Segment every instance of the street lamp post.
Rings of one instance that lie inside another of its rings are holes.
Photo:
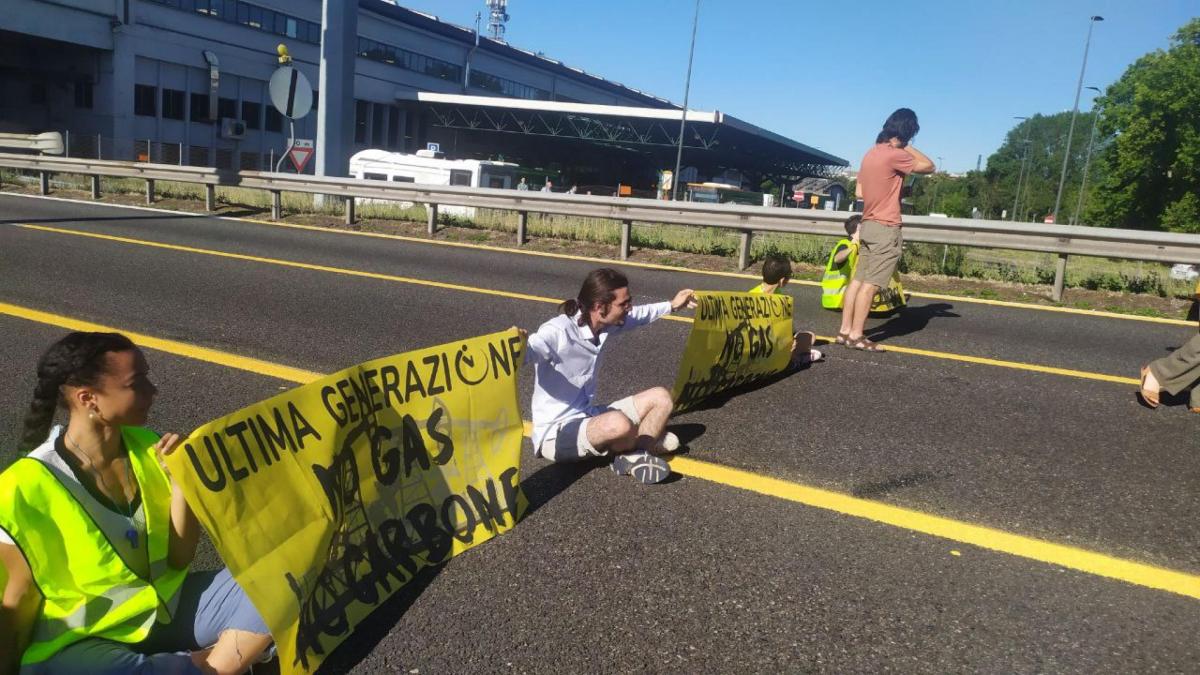
[[[1079,100],[1082,88],[1082,82],[1085,72],[1092,31],[1096,22],[1103,21],[1103,17],[1097,15],[1090,18],[1082,65],[1077,87],[1069,131],[1067,139],[1060,179],[1053,213],[1054,221],[1058,223],[1058,215],[1068,166],[1070,158],[1070,148],[1079,104]]]
[[[685,82],[685,92],[679,132],[676,163],[674,172],[672,176],[672,200],[678,200],[681,164],[684,135],[690,90],[690,80],[692,71],[695,42],[698,24],[698,17],[700,6],[700,0],[696,0],[694,15],[688,66]]]
[[[1028,154],[1029,142],[1029,137],[1031,129],[1031,125],[1027,124],[1026,134],[1022,142],[1024,150],[1020,164],[1018,180],[1015,192],[1011,221],[1015,222],[1017,216],[1017,212],[1022,182],[1023,180]],[[1025,121],[1029,120],[1029,117],[1018,116],[1014,116],[1013,119]]]
[[[1093,104],[1093,123],[1089,139],[1082,179],[1076,208],[1072,216],[1071,223],[1075,225],[1082,211],[1090,162],[1094,145],[1097,125],[1100,114],[1100,110]],[[1100,89],[1096,87],[1088,86],[1087,89],[1095,91],[1098,94],[1102,93]]]

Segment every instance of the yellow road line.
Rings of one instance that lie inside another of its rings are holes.
[[[16,226],[26,229],[83,237],[149,247],[315,271],[338,274],[516,299],[555,304],[562,301],[554,298],[455,284],[320,265],[191,247],[46,226],[25,224]],[[1032,364],[891,345],[886,345],[885,349],[893,352],[968,363],[1124,384],[1138,384],[1139,380],[1133,378]],[[689,323],[693,321],[690,317],[667,315],[665,319]],[[830,336],[818,336],[822,340],[833,341]]]
[[[420,244],[577,261],[718,277],[759,280],[759,276],[744,273],[694,269],[670,265],[630,261],[620,261],[604,258],[485,245],[391,234],[343,230],[326,227],[240,217],[130,205],[104,203],[105,206],[181,214],[204,218],[218,218],[226,220],[246,222],[275,227],[315,231],[331,234],[380,238]],[[1184,326],[1196,326],[1198,322],[1179,319],[1142,316],[1096,310],[1027,303],[921,292],[909,292],[913,297],[943,300],[983,305],[1155,323]],[[0,192],[2,194],[85,204],[96,204],[90,201]],[[820,287],[819,281],[792,279],[792,284]]]
[[[167,353],[298,383],[305,383],[320,378],[321,374],[270,362],[156,337],[134,331],[117,328],[0,302],[0,314],[75,331],[96,332],[120,332],[140,346]]]
[[[1159,567],[950,519],[800,484],[684,457],[674,457],[670,463],[679,473],[712,482],[925,534],[1142,586],[1200,599],[1200,576]]]
[[[727,486],[987,549],[1154,589],[1200,599],[1200,576],[1159,567],[911,510],[686,457],[673,457],[670,462],[673,469],[684,475]],[[4,303],[0,303],[0,314],[72,330],[123,332],[137,344],[150,349],[301,384],[320,378],[318,373],[192,345]],[[524,433],[530,435],[531,423],[524,421]]]

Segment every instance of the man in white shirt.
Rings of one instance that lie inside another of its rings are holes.
[[[528,339],[527,359],[535,365],[535,386],[532,399],[533,443],[536,455],[555,462],[574,461],[596,456],[614,455],[613,470],[620,475],[630,475],[643,484],[659,483],[671,473],[666,462],[656,455],[678,449],[679,439],[664,430],[674,404],[669,391],[661,387],[648,389],[605,406],[593,405],[597,372],[604,345],[615,334],[650,323],[667,314],[696,304],[692,289],[680,290],[672,301],[633,306],[626,276],[614,269],[602,268],[588,274],[577,297],[560,304],[560,315],[542,324]]]

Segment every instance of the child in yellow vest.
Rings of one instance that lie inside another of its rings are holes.
[[[790,261],[786,256],[775,254],[769,254],[764,261],[762,269],[763,282],[748,291],[754,294],[773,294],[779,292],[788,282],[793,274]],[[815,340],[815,334],[807,331],[801,331],[794,334],[791,350],[795,354],[800,353],[799,362],[803,364],[821,360],[824,356],[820,351],[812,348]]]
[[[830,254],[822,281],[822,307],[839,311],[843,309],[844,293],[856,269],[859,245],[859,227],[862,219],[861,214],[854,214],[845,221],[844,225],[848,238],[839,240]],[[906,304],[906,297],[897,272],[892,277],[887,288],[880,289],[873,299],[870,312],[882,314],[890,313]],[[844,325],[838,334],[846,333]]]

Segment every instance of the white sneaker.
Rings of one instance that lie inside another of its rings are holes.
[[[670,474],[669,464],[663,459],[643,450],[618,455],[614,457],[611,468],[617,475],[629,475],[642,484],[655,484],[664,481]]]

